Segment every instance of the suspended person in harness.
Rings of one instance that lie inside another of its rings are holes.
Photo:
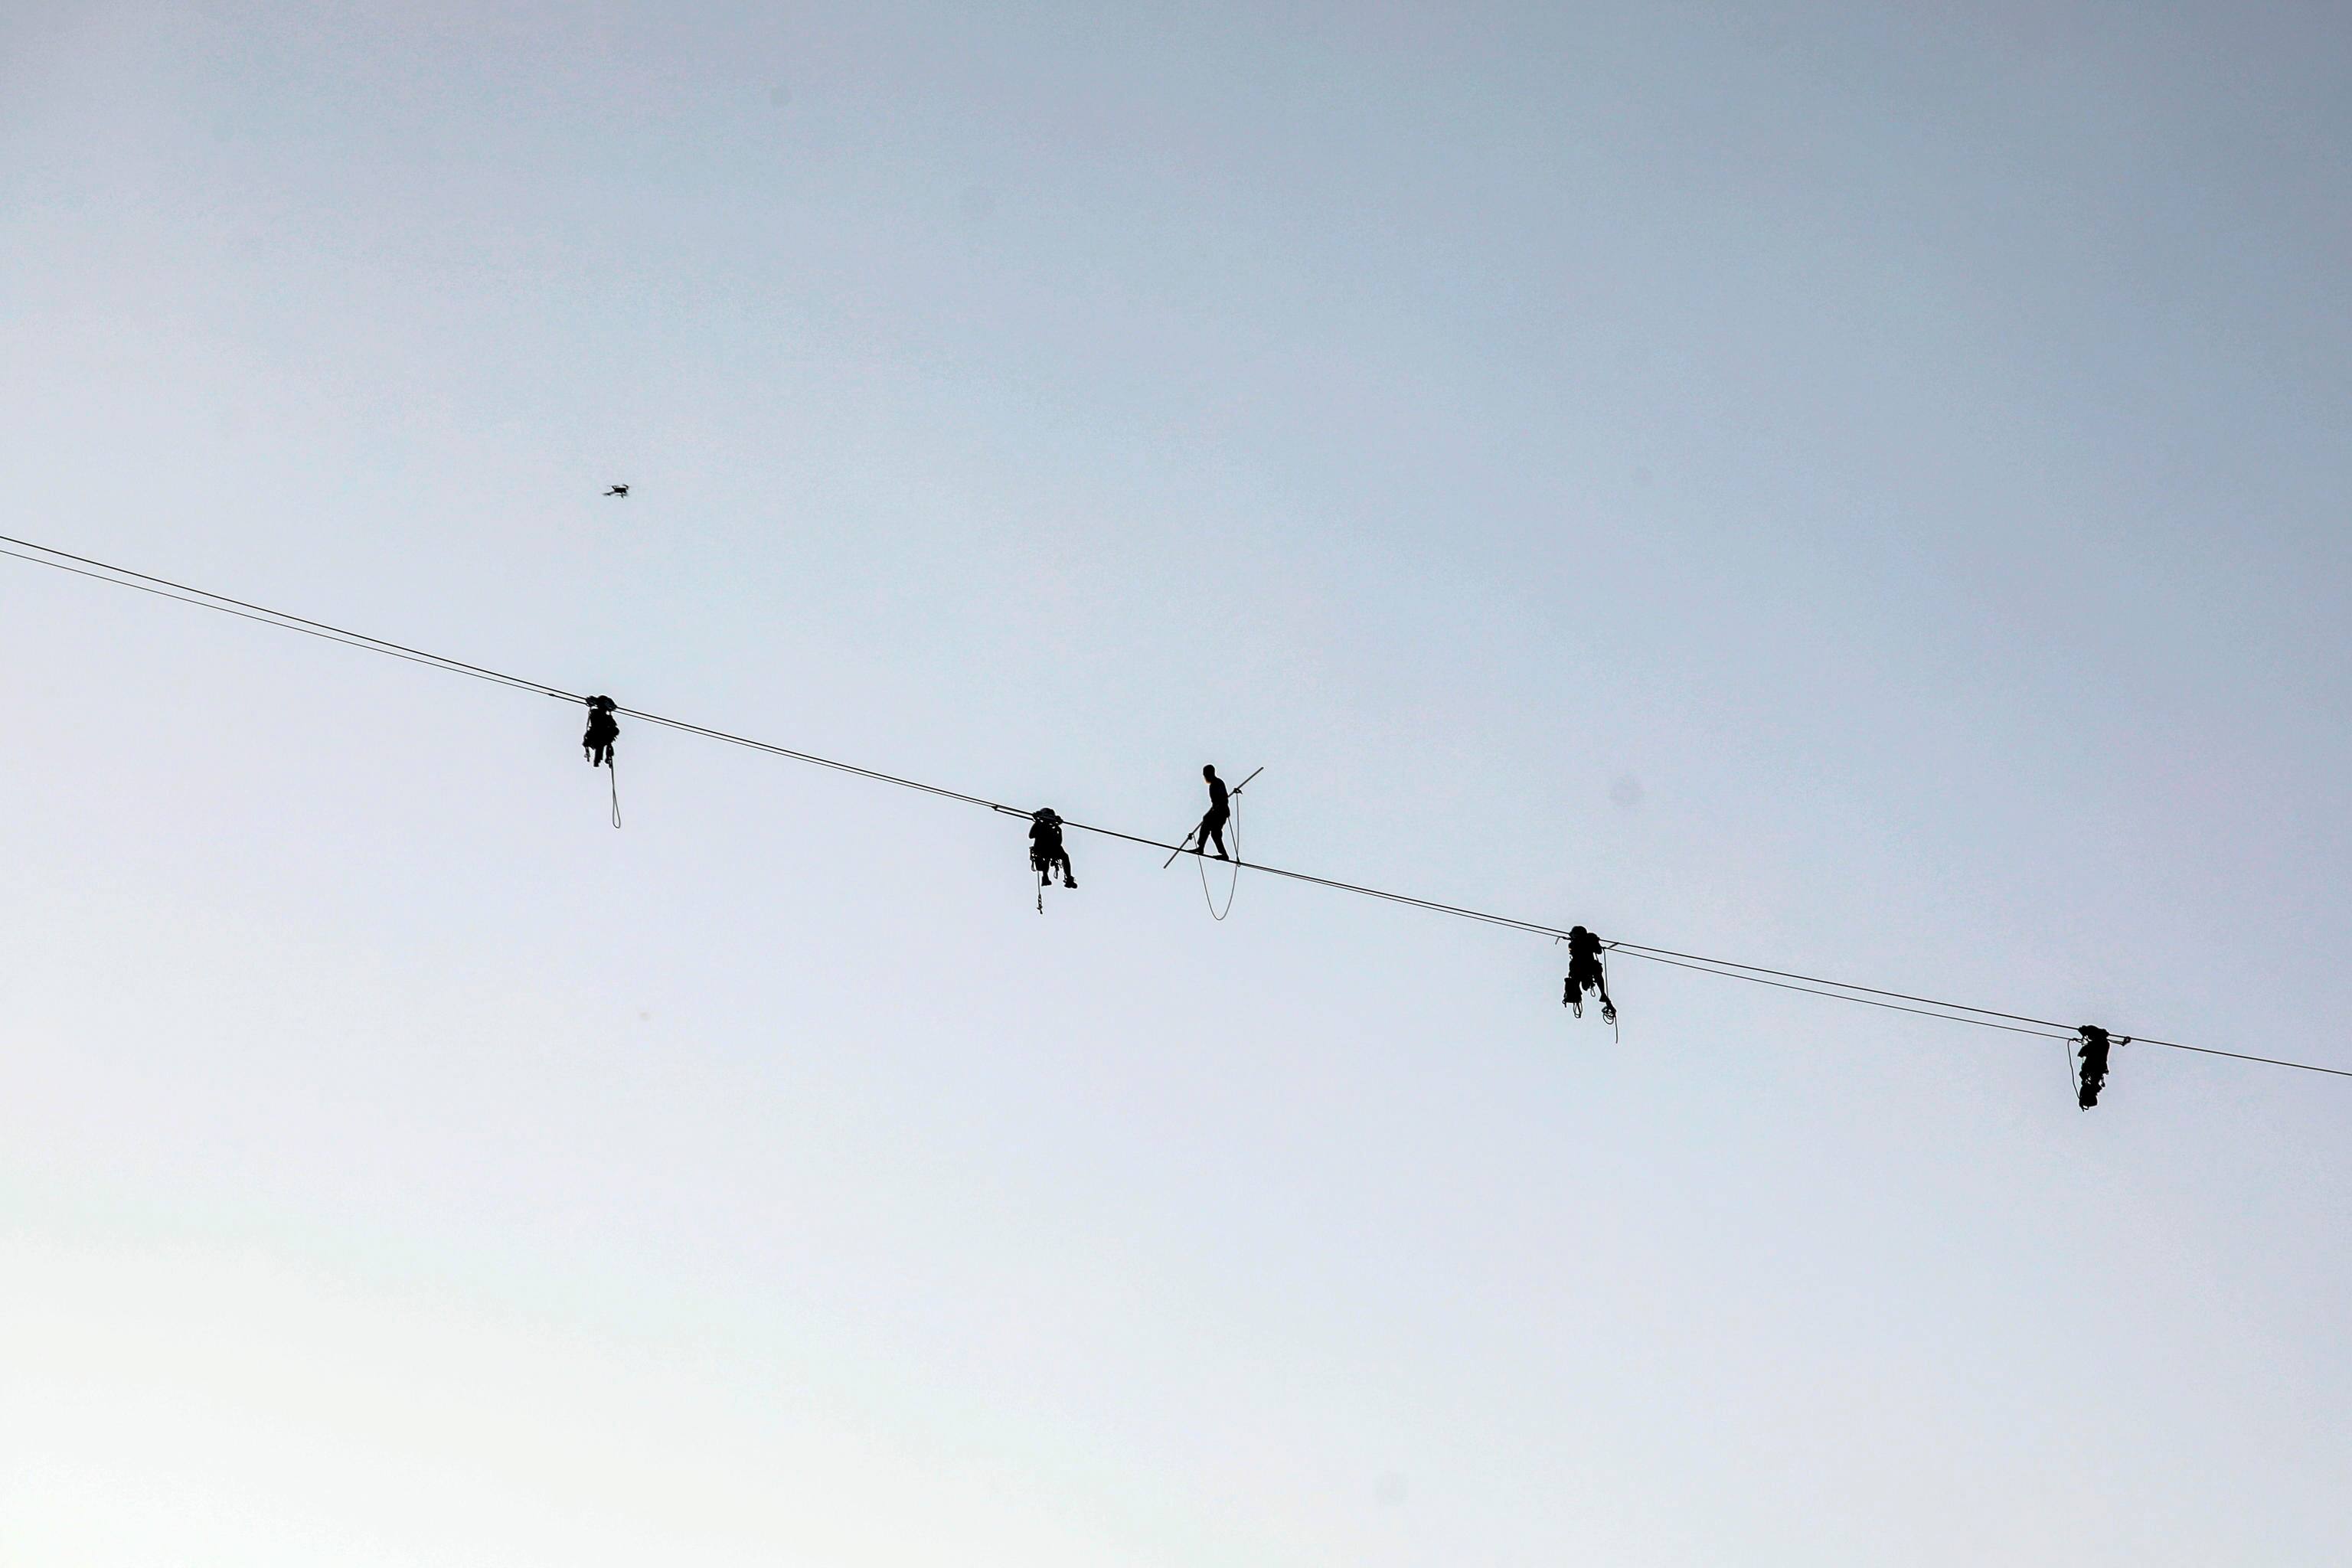
[[[1063,837],[1063,821],[1052,808],[1046,807],[1034,812],[1029,835],[1032,868],[1039,879],[1039,909],[1042,913],[1042,889],[1052,884],[1054,872],[1058,868],[1064,888],[1075,889],[1076,884],[1070,860]]]
[[[1194,850],[1196,854],[1205,853],[1213,843],[1218,858],[1230,859],[1224,841],[1224,829],[1231,817],[1228,787],[1216,773],[1213,764],[1206,764],[1202,771],[1209,791],[1210,806],[1196,830]]]
[[[2130,1043],[2129,1037],[2114,1037],[2105,1028],[2095,1026],[2082,1026],[2078,1027],[2080,1068],[2077,1081],[2078,1108],[2085,1110],[2095,1106],[2108,1073],[2110,1047]]]
[[[1570,969],[1564,984],[1563,1005],[1571,1008],[1576,1018],[1583,1016],[1583,1001],[1586,991],[1597,992],[1601,1002],[1601,1019],[1613,1025],[1618,1015],[1606,987],[1601,940],[1581,925],[1573,926],[1567,940],[1570,949]]]
[[[583,750],[592,766],[611,764],[618,730],[614,713],[616,704],[611,697],[599,695],[585,699],[591,714],[583,738]]]

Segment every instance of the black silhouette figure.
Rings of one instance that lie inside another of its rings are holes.
[[[2082,1026],[2078,1027],[2080,1068],[2077,1081],[2078,1108],[2085,1110],[2095,1106],[2108,1073],[2110,1047],[2131,1043],[2129,1037],[2112,1037],[2108,1031],[2097,1026]]]
[[[1568,940],[1570,951],[1570,969],[1564,984],[1563,1005],[1571,1008],[1576,1018],[1583,1016],[1583,1001],[1586,991],[1597,992],[1601,1002],[1601,1020],[1613,1024],[1618,1015],[1606,987],[1601,939],[1580,924],[1571,928]]]
[[[1231,816],[1228,787],[1217,774],[1212,763],[1202,770],[1210,795],[1210,806],[1196,830],[1194,853],[1205,853],[1213,843],[1218,858],[1229,859],[1223,833]]]
[[[611,486],[604,494],[608,497],[626,498],[630,491],[630,485],[624,483],[617,483]]]
[[[1046,806],[1034,813],[1029,835],[1032,868],[1040,879],[1040,907],[1042,911],[1042,888],[1052,885],[1055,871],[1058,868],[1065,889],[1076,889],[1075,878],[1063,837],[1063,821],[1052,808]]]
[[[591,714],[583,738],[583,751],[592,765],[611,765],[618,730],[614,714],[615,703],[612,698],[599,695],[585,699]]]

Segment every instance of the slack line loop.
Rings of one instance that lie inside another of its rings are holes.
[[[1195,862],[1205,906],[1214,921],[1222,924],[1230,914],[1237,892],[1240,871],[1237,864],[1229,867],[1228,894],[1222,909],[1217,905],[1211,889],[1206,857],[1196,852]],[[1237,801],[1229,807],[1229,822],[1233,842],[1233,857],[1238,857],[1242,850],[1242,832],[1239,805]]]
[[[0,555],[324,640],[573,703],[586,699],[558,687],[2,533]],[[2021,1034],[2076,1041],[2084,1032],[2053,1020],[1614,939],[1609,950],[1659,963],[1842,1001]],[[612,710],[646,722],[1006,815],[1032,818],[1031,812],[975,795],[646,711],[615,706]],[[1518,931],[1565,939],[1572,933],[1549,924],[1283,868],[1243,861],[1235,852],[1229,864],[1286,879]],[[2142,1035],[2137,1043],[2351,1079],[2352,1069],[2154,1038]],[[1075,829],[1170,852],[1168,865],[1189,847],[1200,854],[1202,847],[1186,841],[1173,845],[1110,827],[1055,818],[1058,829]],[[617,815],[616,780],[612,792]]]

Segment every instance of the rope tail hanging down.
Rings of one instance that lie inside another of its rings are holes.
[[[1612,1004],[1604,1007],[1604,1016],[1612,1031],[1612,1044],[1622,1044],[1622,1036],[1619,1015]],[[1601,993],[1604,998],[1608,997],[1606,953],[1615,943],[1604,943],[1600,960],[1601,978]]]
[[[611,826],[617,830],[623,826],[622,815],[617,797],[617,762],[608,761],[606,764],[611,794]]]
[[[1243,854],[1241,807],[1237,790],[1231,803],[1228,827],[1233,862],[1230,868],[1228,893],[1222,909],[1217,906],[1211,890],[1205,855],[1195,855],[1205,905],[1214,921],[1223,923],[1230,914],[1238,888],[1239,863]]]

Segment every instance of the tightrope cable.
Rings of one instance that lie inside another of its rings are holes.
[[[178,593],[9,550],[0,550],[0,553],[66,573],[328,641],[536,693],[578,701],[580,698],[516,678],[409,649],[359,634],[267,612],[257,613],[231,606],[236,601],[216,602],[198,590]]]
[[[1689,971],[1913,1015],[2045,1038],[2071,1041],[2078,1037],[2072,1029],[2044,1029],[1999,1023],[1957,1012],[1942,1012],[1761,977],[1732,968],[1667,958],[1611,943],[1611,950],[1625,952],[1627,955]]]
[[[1,535],[0,555],[350,647],[577,704],[584,698],[551,685],[7,535]],[[2075,1028],[2049,1019],[1613,939],[1608,948],[1649,962],[1816,996],[2008,1032],[2061,1039],[2074,1039]],[[642,710],[616,706],[615,712],[656,725],[1024,819],[1032,813],[986,797]],[[1558,926],[1240,858],[1237,828],[1232,868],[1236,877],[1242,869],[1527,933],[1564,939],[1570,931]],[[2137,1036],[2135,1043],[2331,1076],[2352,1078],[2352,1070]],[[1112,827],[1065,819],[1068,828],[1155,849],[1181,853],[1187,843],[1173,845]],[[614,782],[614,816],[618,826],[616,777]]]

